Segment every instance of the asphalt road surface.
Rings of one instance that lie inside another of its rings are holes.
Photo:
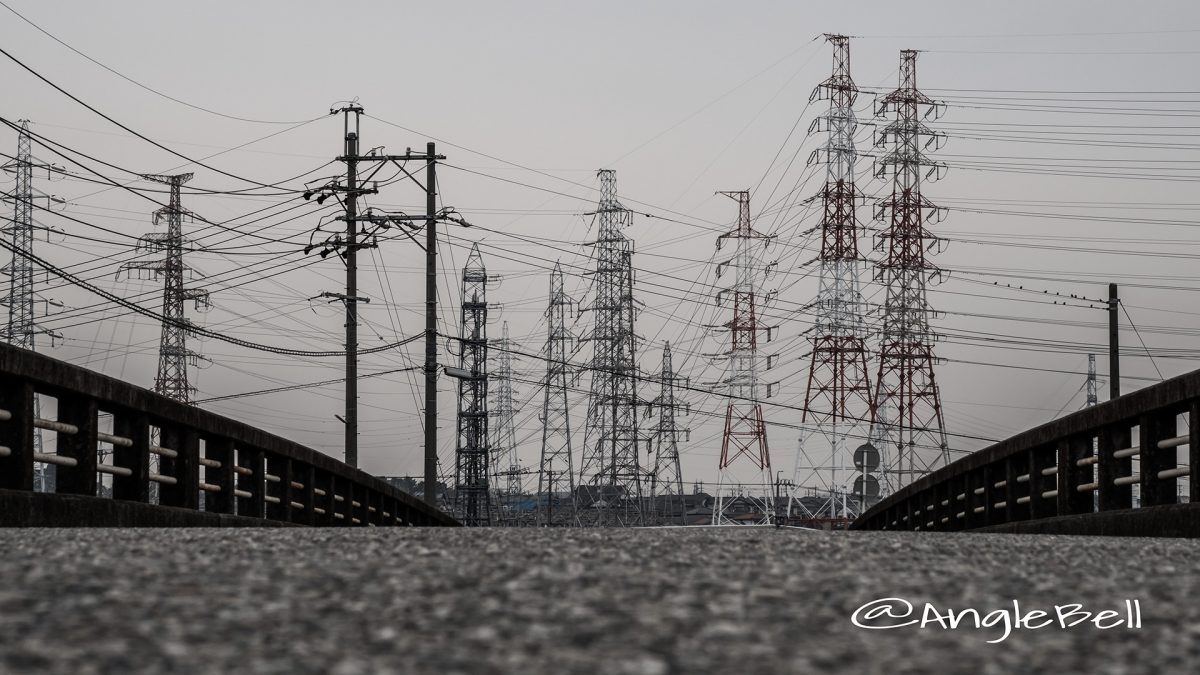
[[[698,673],[972,673],[1200,673],[1200,542],[1187,540],[880,533],[821,533],[792,529],[683,528],[650,530],[419,529],[199,530],[0,530],[0,672],[109,673],[468,673],[635,674]],[[1141,611],[1141,627],[1014,628],[1004,641],[1004,619],[993,613],[990,627],[977,628],[967,613],[957,629],[942,628],[934,621],[887,630],[858,628],[851,622],[857,608],[888,596],[912,603],[914,615],[904,618],[901,603],[887,613],[876,604],[858,613],[860,624],[902,623],[924,616],[926,602],[941,614],[968,608],[1012,616],[1014,599],[1024,612],[1079,602],[1085,611],[1113,610],[1126,623],[1130,599]]]

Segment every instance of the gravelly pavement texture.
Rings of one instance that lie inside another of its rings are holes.
[[[0,530],[0,672],[111,673],[603,673],[607,674],[722,673],[1200,673],[1200,542],[1183,540],[883,533],[822,533],[783,529],[697,529],[617,530],[316,529],[308,530]],[[1001,628],[863,630],[850,623],[856,607],[890,595],[941,609],[1011,609],[1014,598],[1029,610],[1070,603],[1125,612],[1125,599],[1140,599],[1143,628],[1015,630],[1002,644],[985,643],[1002,635]]]

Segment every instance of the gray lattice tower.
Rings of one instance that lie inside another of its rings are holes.
[[[192,173],[172,175],[142,175],[143,179],[168,185],[170,189],[169,204],[154,212],[154,222],[157,227],[166,222],[166,232],[145,234],[139,241],[139,249],[163,253],[163,257],[155,260],[130,262],[121,266],[124,270],[163,279],[162,321],[158,369],[154,386],[154,391],[179,401],[190,403],[195,389],[189,384],[188,365],[198,366],[203,357],[187,348],[186,339],[190,322],[184,314],[184,304],[190,300],[198,311],[210,307],[208,291],[200,288],[184,288],[184,276],[191,273],[191,269],[184,261],[183,250],[186,242],[182,230],[183,219],[192,215],[181,206],[181,186],[192,178]]]
[[[855,210],[862,197],[855,184],[856,151],[854,137],[857,126],[854,105],[858,90],[850,74],[849,38],[841,35],[825,35],[834,48],[832,76],[815,89],[810,100],[829,99],[827,114],[815,120],[809,131],[824,130],[827,134],[826,144],[810,156],[810,163],[824,162],[827,176],[820,195],[823,207],[819,289],[815,304],[815,325],[812,332],[809,374],[802,422],[813,427],[801,437],[793,479],[798,489],[821,488],[833,492],[854,475],[847,437],[861,438],[867,432],[872,407],[867,365],[862,299],[859,273],[864,261],[857,246],[860,227]]]
[[[499,520],[508,525],[514,518],[513,507],[522,492],[521,478],[523,473],[518,460],[514,419],[513,367],[512,363],[513,345],[509,337],[508,322],[502,322],[501,337],[495,344],[495,370],[488,373],[493,383],[488,388],[494,395],[492,414],[495,419],[494,438],[492,446],[493,488],[498,497]]]
[[[621,231],[632,223],[632,214],[618,202],[615,171],[600,170],[601,198],[597,210],[599,225],[597,241],[593,242],[596,263],[594,299],[589,308],[593,315],[592,341],[594,350],[584,453],[581,464],[580,485],[588,490],[590,504],[600,507],[587,509],[594,515],[587,524],[618,526],[642,525],[643,473],[639,463],[636,379],[636,338],[634,330],[632,243]]]
[[[32,261],[18,252],[33,253],[34,231],[33,207],[34,193],[32,177],[33,162],[31,137],[28,130],[29,120],[21,120],[15,161],[4,167],[12,170],[16,176],[13,192],[14,213],[13,220],[0,231],[11,240],[13,251],[11,262],[2,270],[10,277],[9,292],[5,300],[9,314],[5,334],[6,340],[15,346],[35,351],[36,335],[39,331],[35,321],[34,266]],[[35,490],[47,491],[46,478],[47,464],[35,463]],[[42,429],[34,429],[34,453],[44,453]],[[35,417],[40,417],[40,402],[34,397]]]
[[[12,223],[5,227],[5,234],[10,237],[14,250],[11,262],[6,271],[10,277],[10,292],[7,299],[9,314],[7,340],[15,346],[32,350],[35,346],[34,295],[34,266],[31,260],[17,253],[23,251],[32,253],[34,240],[32,168],[32,149],[27,120],[21,120],[16,160],[12,167],[15,172],[15,184],[13,193],[14,215]]]
[[[460,328],[460,367],[462,376],[458,378],[458,390],[455,501],[456,514],[465,526],[487,526],[492,522],[489,482],[490,440],[488,429],[488,344],[486,330],[488,308],[486,296],[487,273],[477,246],[473,245],[462,273]]]
[[[1088,354],[1088,370],[1086,384],[1086,403],[1087,407],[1098,405],[1098,382],[1096,370],[1096,358],[1095,354]]]
[[[651,496],[654,506],[655,522],[659,524],[674,523],[685,524],[686,516],[678,442],[681,434],[688,434],[689,430],[678,425],[677,415],[688,415],[691,408],[676,397],[677,383],[682,382],[687,386],[687,379],[679,376],[674,370],[671,350],[669,342],[664,342],[660,375],[660,394],[651,404],[658,416],[653,436],[655,459],[651,488]]]
[[[557,262],[551,272],[547,313],[546,375],[542,416],[543,431],[538,479],[538,524],[545,526],[576,524],[576,497],[568,393],[575,376],[567,364],[575,339],[565,323],[569,315],[573,318],[576,304],[565,292],[561,267]],[[567,499],[561,502],[559,497],[565,493]]]
[[[947,463],[949,458],[939,392],[934,373],[933,344],[937,338],[930,328],[931,309],[926,294],[927,282],[938,277],[939,269],[927,260],[926,254],[940,242],[927,227],[940,218],[940,210],[922,194],[922,174],[935,177],[943,166],[927,158],[924,149],[937,145],[941,138],[920,120],[939,114],[942,108],[916,88],[916,51],[901,51],[900,87],[881,99],[877,113],[895,112],[895,119],[881,129],[876,142],[888,150],[877,158],[877,176],[892,176],[892,192],[878,203],[878,217],[888,224],[876,242],[887,254],[878,267],[887,289],[886,293],[874,407],[890,406],[895,416],[886,427],[890,446],[896,448],[895,463],[889,468],[901,486],[932,470],[938,462]]]
[[[758,320],[758,309],[765,299],[756,280],[764,268],[758,260],[758,253],[772,237],[759,232],[752,227],[749,191],[720,192],[738,202],[737,226],[718,238],[718,249],[725,240],[732,240],[735,246],[733,258],[718,265],[718,279],[727,266],[734,269],[733,283],[718,292],[717,301],[720,306],[732,305],[732,317],[727,324],[730,340],[724,379],[718,382],[729,392],[719,465],[719,478],[712,519],[714,525],[731,523],[735,511],[757,512],[759,523],[772,523],[774,512],[771,464],[766,429],[761,407],[762,393],[759,378],[760,365],[759,336],[770,331]],[[742,459],[739,468],[733,465]]]

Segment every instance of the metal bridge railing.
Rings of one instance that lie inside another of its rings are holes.
[[[240,422],[168,398],[118,380],[49,357],[6,345],[0,345],[0,489],[34,491],[35,463],[55,467],[55,493],[96,497],[102,484],[114,499],[150,504],[152,484],[157,484],[158,505],[309,525],[457,525],[452,517],[368,474],[311,449]],[[35,396],[57,399],[57,420],[35,417]],[[56,434],[56,453],[36,452],[34,429]],[[99,430],[102,413],[112,416],[111,433]],[[157,471],[152,471],[151,455],[157,456]]]
[[[906,486],[864,513],[852,526],[856,529],[887,529],[953,531],[975,529],[1062,516],[1075,516],[1134,508],[1145,509],[1185,502],[1200,503],[1200,371],[1195,371],[1041,425],[969,455]]]

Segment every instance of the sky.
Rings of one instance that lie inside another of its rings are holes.
[[[184,207],[239,231],[185,223],[201,250],[187,256],[196,273],[189,285],[209,288],[215,308],[192,319],[212,330],[259,343],[315,350],[341,349],[342,310],[313,297],[341,290],[343,267],[299,252],[330,209],[253,186],[244,179],[290,187],[337,174],[343,123],[328,111],[354,99],[365,108],[360,146],[396,152],[434,140],[447,159],[439,171],[440,199],[477,227],[448,229],[442,245],[439,330],[456,333],[458,273],[471,244],[478,242],[489,270],[503,278],[491,291],[494,336],[506,320],[518,349],[536,354],[545,344],[544,306],[550,266],[563,263],[569,292],[587,304],[597,169],[616,169],[622,203],[638,213],[626,234],[634,240],[640,364],[648,377],[657,372],[662,343],[670,340],[678,369],[696,388],[721,378],[722,335],[704,327],[725,320],[715,306],[715,237],[733,225],[737,206],[716,191],[751,189],[756,228],[777,234],[777,273],[761,283],[780,294],[762,313],[778,327],[778,364],[762,378],[779,386],[764,406],[774,467],[788,475],[794,465],[807,375],[808,303],[816,295],[816,215],[803,201],[818,190],[823,170],[807,161],[823,137],[805,132],[826,104],[808,101],[814,86],[830,75],[831,51],[822,33],[852,35],[852,73],[860,88],[859,187],[870,196],[887,187],[871,176],[874,96],[896,87],[899,49],[919,49],[918,86],[948,106],[932,127],[947,136],[933,157],[945,163],[945,176],[925,186],[925,196],[948,209],[934,229],[946,246],[932,260],[949,273],[929,290],[941,362],[937,368],[950,444],[956,456],[1082,407],[1088,352],[1099,353],[1100,378],[1106,377],[1106,315],[1099,303],[1111,281],[1122,286],[1123,392],[1192,370],[1198,329],[1194,185],[1200,93],[1191,75],[1200,63],[1200,11],[1191,3],[1005,2],[720,3],[716,2],[455,2],[55,3],[5,0],[6,5],[108,71],[0,7],[0,47],[52,83],[173,153],[137,138],[0,56],[0,114],[69,149],[34,148],[37,159],[69,171],[34,173],[37,190],[64,200],[39,214],[37,253],[110,291],[156,310],[161,285],[118,272],[121,263],[148,257],[134,247],[163,195],[133,174],[195,172],[187,187],[241,195],[189,192]],[[52,278],[39,280],[41,323],[62,338],[39,337],[39,351],[145,386],[153,385],[159,334],[157,324]],[[360,465],[376,475],[419,474],[422,454],[420,372],[405,371],[361,381]],[[416,335],[423,329],[423,252],[399,238],[361,256],[362,348]],[[189,343],[212,362],[190,372],[199,399],[339,378],[342,359],[280,357],[208,339]],[[203,404],[340,458],[342,448],[340,383]],[[724,400],[688,391],[690,437],[680,445],[685,482],[716,478]],[[517,450],[523,466],[535,467],[540,449],[541,361],[517,359]],[[399,180],[365,200],[369,206],[420,213],[425,201],[416,186]],[[454,400],[449,379],[441,378],[439,455],[444,469],[453,465]],[[362,373],[420,366],[422,344],[361,358]],[[861,249],[874,261],[872,207],[865,206]],[[574,392],[573,427],[582,429],[586,395]],[[0,131],[0,150],[11,156],[17,136],[7,127]],[[883,297],[867,270],[864,295],[877,305]]]

